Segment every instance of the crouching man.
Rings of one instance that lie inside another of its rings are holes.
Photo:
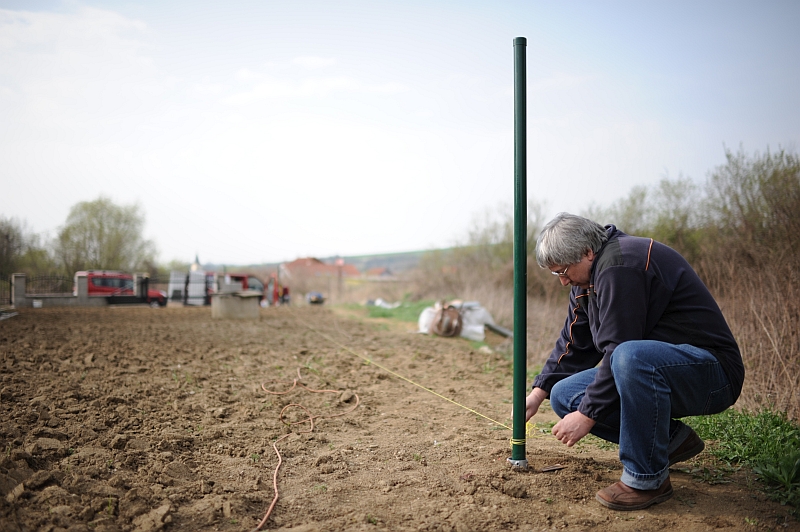
[[[744,369],[738,346],[714,298],[684,258],[678,252],[649,238],[629,236],[611,225],[605,227],[585,218],[561,212],[545,226],[537,240],[536,258],[539,265],[550,270],[563,286],[571,285],[568,315],[557,343],[526,400],[526,420],[535,415],[543,400],[549,397],[553,410],[561,419],[551,431],[558,440],[570,447],[589,433],[618,444],[623,471],[620,481],[599,491],[595,497],[603,505],[616,510],[639,510],[669,499],[673,492],[669,477],[669,466],[693,457],[704,449],[704,443],[693,430],[677,418],[718,413],[734,404],[743,388]]]

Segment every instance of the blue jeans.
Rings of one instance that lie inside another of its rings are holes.
[[[647,490],[658,488],[669,475],[668,457],[683,441],[692,429],[675,418],[718,413],[730,407],[735,401],[729,379],[714,356],[707,351],[690,345],[677,345],[651,340],[639,340],[621,343],[611,356],[611,368],[620,398],[619,408],[593,427],[591,433],[603,439],[619,444],[619,454],[623,467],[622,482],[633,488]],[[550,401],[554,411],[560,418],[577,410],[588,385],[594,381],[597,367],[577,373],[559,382],[550,391]]]

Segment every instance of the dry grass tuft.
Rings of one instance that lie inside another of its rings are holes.
[[[740,271],[720,301],[723,311],[740,346],[746,370],[743,392],[737,404],[741,407],[753,411],[763,409],[786,412],[791,419],[800,419],[800,316],[800,289],[796,283],[786,283],[776,271],[761,270],[750,275]]]

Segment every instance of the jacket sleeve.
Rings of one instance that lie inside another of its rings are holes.
[[[578,411],[599,422],[612,411],[618,408],[619,397],[611,368],[611,357],[617,346],[625,341],[645,339],[647,331],[648,300],[652,287],[648,286],[648,279],[652,280],[644,271],[622,266],[614,266],[606,269],[595,278],[595,285],[590,289],[594,298],[598,316],[595,334],[595,344],[602,354],[602,360],[593,383],[588,386]]]
[[[578,288],[573,288],[570,295],[568,315],[560,335],[553,349],[540,374],[535,377],[532,387],[538,387],[548,393],[557,382],[578,372],[595,367],[603,355],[594,346],[586,312],[587,292]]]

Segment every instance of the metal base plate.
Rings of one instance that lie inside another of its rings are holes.
[[[507,461],[510,465],[513,470],[520,470],[524,471],[528,469],[528,461],[525,459],[520,460],[516,460],[508,457]]]

